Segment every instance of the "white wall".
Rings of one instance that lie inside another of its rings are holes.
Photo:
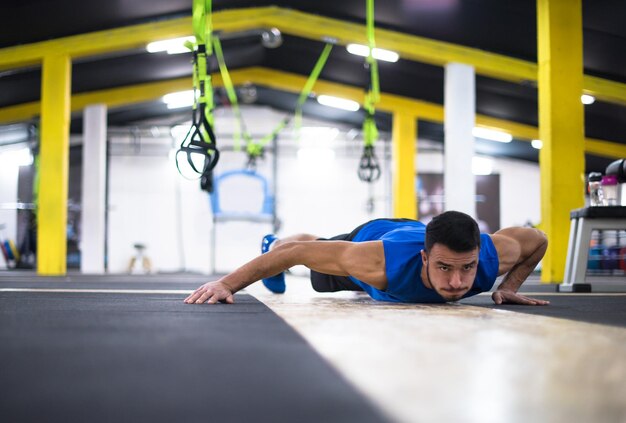
[[[185,180],[177,172],[166,147],[170,140],[140,141],[142,147],[139,153],[134,152],[129,137],[113,137],[112,141],[109,180],[108,268],[111,273],[125,272],[134,251],[132,245],[139,242],[147,245],[146,255],[151,259],[156,271],[173,271],[182,270],[208,272],[209,268],[209,249],[212,218],[208,195],[199,189],[199,182]],[[277,210],[281,225],[280,236],[306,231],[325,238],[347,232],[367,220],[389,215],[389,175],[385,175],[371,188],[357,178],[357,167],[361,152],[361,141],[346,142],[344,130],[338,140],[312,138],[306,128],[326,124],[305,119],[301,142],[296,142],[288,129],[279,140]],[[270,223],[225,222],[217,225],[216,271],[229,271],[258,255],[262,236],[272,231]],[[262,200],[256,180],[234,179],[224,185],[221,196],[222,208],[241,211],[260,209]],[[257,107],[254,116],[244,107],[247,126],[251,133],[264,135],[272,131],[285,115]],[[215,175],[231,169],[242,169],[247,159],[245,153],[229,151],[224,148]],[[232,117],[222,109],[216,114],[218,134],[232,131]],[[258,171],[272,183],[272,154],[268,153],[265,160],[259,162]],[[180,186],[182,220],[178,216],[176,205],[176,184]],[[375,210],[370,214],[365,206],[370,194],[374,197]],[[378,153],[383,170],[387,170],[384,160],[384,147],[381,141]],[[232,145],[232,138],[217,135],[221,146]],[[179,232],[184,246],[184,256],[178,253]],[[160,150],[150,149],[149,143],[162,145]]]
[[[497,158],[489,158],[493,163],[493,174],[500,174],[500,221],[501,227],[516,226],[521,226],[529,222],[537,225],[540,221],[540,176],[538,164],[522,161]],[[416,162],[417,171],[424,173],[443,173],[443,152],[422,152],[418,151]]]
[[[110,171],[109,262],[109,272],[124,272],[133,253],[132,243],[139,242],[148,245],[146,253],[152,260],[156,271],[187,270],[209,272],[209,250],[212,219],[208,195],[199,189],[199,181],[186,181],[177,172],[165,147],[157,155],[142,147],[143,153],[136,154],[113,148]],[[356,172],[362,148],[359,140],[349,140],[347,128],[341,128],[335,140],[331,128],[312,135],[305,129],[298,143],[290,130],[284,132],[279,140],[277,209],[282,225],[279,235],[308,232],[325,238],[347,232],[369,219],[390,216],[391,204],[390,193],[389,158],[385,159],[384,142],[378,143],[378,155],[384,170],[382,179],[371,187],[359,180]],[[510,226],[539,221],[539,167],[534,164],[511,160],[493,159],[494,171],[501,176],[501,226]],[[272,231],[270,223],[226,222],[217,225],[216,271],[229,271],[258,255],[261,236]],[[237,179],[222,188],[222,207],[238,210],[261,209],[259,189],[254,180]],[[244,107],[243,112],[249,131],[260,136],[271,132],[284,115],[266,108]],[[443,152],[418,149],[416,164],[419,172],[441,173],[443,169]],[[223,146],[232,145],[233,120],[228,109],[220,109],[216,115],[218,143]],[[225,147],[216,171],[217,175],[227,170],[244,168],[246,153],[229,151]],[[271,152],[265,160],[259,162],[258,171],[272,183]],[[305,119],[303,127],[329,127],[327,123]],[[375,199],[375,209],[371,214],[365,206],[370,195]],[[141,141],[143,145],[151,142],[166,147],[172,140]],[[113,144],[128,145],[129,139],[113,139]],[[180,198],[181,219],[177,210],[178,194]],[[179,251],[180,242],[184,245],[182,256]]]
[[[208,239],[207,235],[210,225],[210,212],[208,201],[197,188],[197,184],[180,178],[172,160],[166,153],[162,156],[112,156],[110,162],[109,185],[108,242],[108,268],[111,273],[125,272],[131,259],[136,254],[132,244],[139,243],[146,245],[145,255],[151,259],[155,271],[169,272],[182,270],[186,264],[187,270],[208,271]],[[182,235],[184,249],[181,254],[179,239]],[[179,203],[184,213],[179,215]]]
[[[140,139],[138,149],[129,135],[111,136],[111,152],[108,180],[108,268],[111,273],[124,273],[134,252],[133,243],[147,244],[146,255],[152,260],[155,271],[172,272],[183,270],[207,273],[210,268],[210,238],[212,219],[208,195],[199,189],[199,182],[186,180],[177,173],[171,153],[171,137]],[[361,152],[361,141],[352,137],[347,128],[341,128],[335,139],[328,123],[305,119],[303,127],[327,127],[319,133],[303,131],[300,142],[296,142],[290,129],[281,134],[279,146],[277,208],[282,225],[279,235],[307,232],[326,237],[347,232],[368,219],[390,216],[391,206],[389,164],[389,147],[382,142],[377,143],[377,154],[383,168],[383,178],[371,186],[358,180],[356,171]],[[539,165],[513,160],[493,159],[494,171],[501,176],[501,226],[522,225],[528,221],[539,223]],[[218,271],[229,271],[258,255],[261,237],[272,230],[270,224],[231,222],[219,224],[217,228],[218,248],[216,254]],[[224,189],[223,205],[241,209],[260,207],[258,187],[243,180]],[[260,136],[271,132],[285,115],[266,108],[246,106],[242,108],[249,131]],[[428,140],[420,140],[416,162],[418,172],[439,173],[443,171],[443,152],[422,147],[432,145]],[[17,199],[17,167],[0,166],[0,203],[14,203]],[[232,145],[233,120],[229,109],[220,109],[215,113],[220,146]],[[243,152],[223,151],[217,170],[218,174],[228,169],[243,168],[247,157]],[[8,224],[6,235],[15,239],[16,211],[0,209],[0,222]],[[260,165],[258,170],[272,182],[271,153]],[[369,197],[374,197],[375,210],[370,213],[365,206]],[[383,139],[389,139],[389,134],[381,134]]]
[[[516,226],[521,226],[528,222],[537,225],[541,221],[540,198],[540,173],[538,164],[521,161],[505,159],[494,160],[494,173],[500,174],[500,200],[501,222],[501,227]]]

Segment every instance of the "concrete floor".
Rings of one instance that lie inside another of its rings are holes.
[[[626,329],[534,315],[457,304],[437,305],[400,305],[376,302],[359,293],[318,294],[311,289],[307,278],[288,275],[286,295],[274,295],[258,283],[246,289],[281,316],[363,393],[397,422],[508,422],[626,422]]]

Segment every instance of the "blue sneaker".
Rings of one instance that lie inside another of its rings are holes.
[[[286,288],[284,272],[278,274],[268,278],[262,280],[264,286],[274,293],[281,294],[285,292]],[[270,250],[270,245],[278,238],[273,234],[269,234],[265,236],[264,235],[261,246],[261,250],[262,254],[266,253]]]

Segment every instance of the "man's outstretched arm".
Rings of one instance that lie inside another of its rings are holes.
[[[497,249],[500,263],[498,276],[505,274],[504,280],[492,295],[492,299],[496,304],[509,303],[532,305],[548,305],[549,301],[534,299],[520,295],[517,292],[521,286],[544,256],[547,248],[548,241],[544,233],[536,229],[530,228],[504,228],[491,236]]]
[[[386,289],[385,263],[382,242],[378,241],[356,243],[344,241],[307,241],[303,242],[290,242],[279,246],[245,264],[233,272],[216,281],[205,284],[200,287],[185,299],[184,303],[217,303],[218,301],[232,303],[234,293],[261,279],[275,275],[289,268],[299,264],[321,273],[343,276],[351,275],[379,289]]]

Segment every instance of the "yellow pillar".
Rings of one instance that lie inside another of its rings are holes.
[[[415,116],[411,114],[403,112],[393,112],[392,137],[392,143],[393,147],[392,151],[393,197],[393,217],[398,218],[406,218],[417,219],[417,201],[415,187],[416,170],[415,166],[417,125]]]
[[[537,0],[538,38],[539,134],[544,145],[540,153],[541,191],[541,227],[547,234],[549,245],[543,264],[541,282],[559,283],[563,281],[569,233],[570,210],[584,206],[584,112],[580,98],[583,86],[582,38],[582,0]]]
[[[41,134],[39,192],[37,260],[37,270],[39,275],[64,275],[66,271],[66,234],[69,162],[69,135],[71,84],[71,58],[67,55],[52,55],[44,57],[42,73],[41,116]]]

